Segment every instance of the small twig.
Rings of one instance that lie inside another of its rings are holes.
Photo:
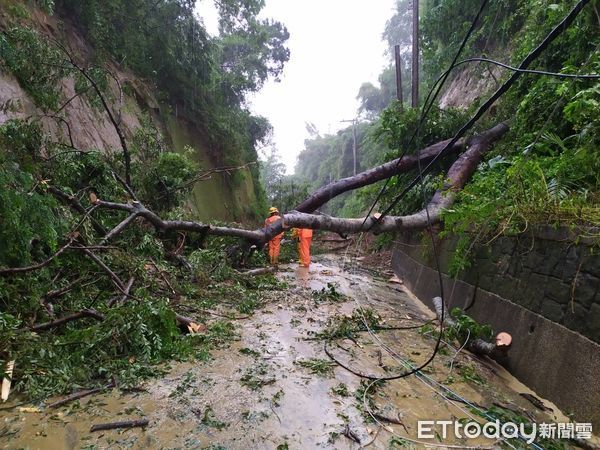
[[[65,294],[71,290],[84,279],[87,277],[85,276],[81,276],[74,281],[70,283],[66,286],[62,288],[54,290],[48,291],[43,297],[44,303],[49,300],[53,298],[59,297]]]
[[[93,394],[99,393],[107,389],[110,389],[116,386],[114,381],[103,387],[95,388],[82,391],[75,393],[54,402],[47,405],[47,408],[55,408],[63,405],[72,401],[74,401]]]
[[[51,256],[43,262],[29,266],[13,268],[0,269],[0,275],[8,275],[28,272],[40,269],[48,265],[51,261],[57,257],[67,249],[72,243],[75,237],[71,237],[67,243]]]
[[[90,432],[123,428],[144,427],[148,426],[150,420],[146,419],[136,419],[138,420],[133,420],[116,422],[96,424],[92,425],[90,429]]]
[[[83,248],[90,250],[120,250],[120,247],[116,246],[98,245],[79,245],[77,246],[73,246],[70,248],[75,249],[85,249]]]
[[[272,401],[269,405],[271,410],[274,414],[278,420],[281,425],[282,422],[279,416],[273,407]]]
[[[77,92],[66,101],[59,109],[54,112],[57,115],[67,106],[75,99],[81,95],[86,93],[90,90],[91,86],[87,86],[83,91]]]
[[[197,176],[183,184],[174,188],[174,190],[184,189],[191,185],[199,181],[205,181],[211,179],[211,175],[215,173],[220,173],[224,172],[230,175],[231,171],[244,169],[249,167],[249,166],[257,164],[257,161],[251,161],[251,162],[238,166],[230,166],[220,167],[199,171]],[[165,195],[162,195],[160,198]]]
[[[130,223],[137,218],[138,214],[134,212],[128,216],[121,222],[110,231],[104,237],[100,242],[101,245],[109,241],[115,237],[123,231],[127,226]]]
[[[105,271],[109,276],[113,282],[118,288],[121,292],[125,293],[124,285],[122,281],[103,261],[91,251],[84,247],[75,247],[76,249],[80,249],[91,259]]]
[[[68,146],[71,148],[75,148],[74,142],[70,125],[64,118],[58,115],[52,114],[37,114],[26,117],[25,121],[35,117],[47,117],[55,120],[58,122],[62,123],[66,126],[67,130],[67,134],[69,141],[70,145]]]
[[[184,245],[185,245],[186,237],[185,233],[178,232],[180,233],[177,233],[181,236],[181,240],[178,244],[178,246],[172,253],[176,255],[178,255],[181,251]]]
[[[120,183],[121,183],[124,188],[130,196],[131,196],[133,200],[138,201],[138,199],[135,193],[128,183],[117,173],[114,170],[112,173],[116,180]]]
[[[161,277],[165,282],[170,289],[173,294],[177,294],[175,290],[164,273],[157,265],[153,259],[151,257],[151,263],[155,268]]]
[[[122,116],[123,98],[124,97],[121,83],[117,76],[113,74],[110,70],[106,69],[104,69],[106,73],[108,73],[115,81],[117,85],[119,92],[119,103],[120,105],[117,113],[118,117],[118,124],[120,125],[122,120]]]
[[[85,309],[71,315],[30,327],[22,329],[21,330],[39,331],[43,331],[60,326],[71,321],[76,320],[87,317],[90,317],[102,321],[106,318],[104,315],[92,309]]]
[[[124,303],[129,296],[129,293],[133,284],[136,278],[132,277],[131,277],[128,281],[127,285],[125,286],[123,295],[119,298],[120,297],[113,297],[107,304],[108,307],[112,307],[117,301],[120,303]]]

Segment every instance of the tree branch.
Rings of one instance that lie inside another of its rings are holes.
[[[160,232],[173,231],[185,231],[210,234],[220,236],[229,236],[236,237],[253,241],[262,241],[265,234],[261,231],[256,231],[227,227],[222,227],[214,226],[192,221],[170,220],[163,220],[156,214],[142,205],[139,201],[125,204],[96,200],[94,204],[101,208],[125,211],[143,218],[156,228],[155,229]]]
[[[311,213],[335,197],[345,192],[369,185],[401,173],[404,173],[417,167],[418,159],[416,155],[405,155],[404,157],[383,164],[353,176],[338,180],[320,188],[312,194],[294,209],[300,212]],[[493,139],[499,137],[498,134],[503,135],[504,131],[499,130],[498,127],[494,127],[468,140],[461,139],[453,145],[447,151],[450,153],[459,151],[470,145],[475,141],[482,139]],[[425,163],[430,161],[440,153],[440,152],[451,140],[450,139],[434,144],[419,151],[421,163]]]
[[[43,297],[44,303],[53,298],[59,297],[65,294],[70,291],[84,279],[87,277],[84,275],[78,278],[64,287],[59,289],[48,291]]]
[[[68,204],[70,207],[81,214],[86,214],[86,208],[78,201],[76,197],[68,194],[53,186],[48,186],[48,191],[57,198]],[[92,226],[97,233],[102,236],[106,235],[107,231],[101,224],[101,223],[92,216],[90,216],[90,219]]]
[[[8,275],[28,272],[40,269],[48,265],[51,261],[57,257],[67,249],[73,242],[74,238],[70,238],[68,242],[50,257],[44,261],[33,265],[24,267],[12,268],[0,269],[0,275]]]
[[[107,273],[113,282],[121,292],[125,293],[125,287],[121,279],[104,263],[101,259],[88,249],[84,247],[73,247],[76,249],[81,250],[91,259]]]
[[[149,419],[139,419],[135,420],[130,420],[117,422],[96,424],[92,425],[90,429],[90,433],[91,432],[116,429],[121,428],[146,427],[149,423]]]
[[[326,230],[344,234],[371,231],[376,234],[404,229],[421,229],[426,227],[428,223],[426,210],[407,216],[386,216],[379,220],[375,217],[353,219],[337,218],[324,215],[315,215],[300,211],[292,211],[279,220],[264,229],[254,231],[228,227],[218,227],[190,221],[173,221],[163,220],[159,216],[136,201],[127,204],[110,202],[95,199],[94,206],[127,212],[131,215],[109,232],[110,238],[117,235],[137,216],[142,217],[153,225],[157,231],[186,231],[241,238],[254,242],[266,242],[283,231],[284,226]],[[493,142],[503,136],[508,131],[508,127],[504,122],[469,140],[468,149],[452,164],[447,175],[447,182],[443,189],[436,192],[428,206],[429,224],[439,221],[443,210],[448,208],[454,201],[456,192],[462,188],[475,171],[482,158]],[[398,173],[396,166],[402,167],[407,170],[418,162],[413,156],[408,163],[393,161],[355,176],[335,182],[319,190],[300,205],[306,210],[325,203],[334,195],[375,182]],[[432,159],[446,143],[442,142],[428,148],[423,159]]]
[[[123,231],[131,222],[137,218],[138,214],[134,212],[127,217],[108,233],[105,236],[100,242],[100,246],[101,245],[109,241],[115,237]]]
[[[132,287],[135,280],[135,278],[134,277],[130,277],[124,289],[123,295],[120,298],[116,296],[111,299],[107,304],[108,307],[112,307],[117,302],[121,303],[125,302],[129,295],[131,288]]]
[[[437,191],[426,208],[415,214],[404,216],[386,216],[378,220],[375,215],[367,218],[351,219],[337,218],[324,215],[318,215],[308,214],[296,211],[284,215],[283,219],[274,223],[265,230],[265,239],[269,239],[282,231],[284,223],[286,227],[296,227],[318,229],[343,233],[355,233],[371,231],[375,234],[406,229],[425,229],[429,223],[440,222],[442,212],[453,204],[458,191],[463,188],[474,172],[493,142],[503,136],[509,129],[506,123],[502,123],[485,132],[471,139],[469,148],[452,165],[447,174],[447,181],[443,189]],[[429,213],[429,221],[426,219]]]
[[[101,90],[95,81],[87,72],[83,67],[79,66],[67,48],[59,42],[55,41],[56,45],[63,51],[69,60],[70,64],[82,74],[91,85],[98,96],[118,136],[123,152],[125,168],[125,180],[127,185],[131,187],[131,156],[124,134],[109,105]]]
[[[72,401],[80,399],[87,396],[102,392],[107,389],[114,388],[116,385],[114,381],[103,387],[96,388],[84,390],[70,395],[47,405],[47,408],[55,408],[63,405]]]
[[[37,332],[46,330],[60,326],[71,321],[77,320],[85,317],[89,317],[101,321],[105,319],[104,315],[92,309],[85,309],[71,315],[30,327],[29,330]]]
[[[505,340],[496,338],[496,343],[491,343],[479,338],[469,339],[465,344],[468,350],[475,354],[491,356],[496,351],[504,352],[509,349],[512,338],[506,333],[500,333],[509,336],[510,340]],[[443,313],[444,319],[444,324],[451,327],[456,326],[456,322],[451,317],[441,297],[434,297],[432,300],[438,319],[440,321]]]

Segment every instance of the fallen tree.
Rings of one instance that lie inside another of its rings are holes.
[[[334,181],[318,189],[296,207],[295,211],[306,213],[312,213],[332,199],[340,194],[366,186],[409,171],[416,168],[419,163],[423,164],[431,162],[435,158],[450,144],[445,151],[446,155],[453,154],[471,147],[482,141],[493,141],[499,138],[507,131],[506,124],[501,124],[468,139],[461,139],[451,145],[452,139],[442,141],[420,150],[417,155],[406,155],[402,157],[388,162],[353,176]]]
[[[415,156],[410,156],[407,164],[398,159],[348,178],[334,182],[320,189],[299,205],[297,209],[286,214],[280,220],[261,230],[248,230],[230,227],[214,226],[193,221],[163,220],[155,213],[137,201],[129,203],[116,203],[92,198],[95,207],[124,211],[130,214],[104,237],[103,242],[113,239],[138,217],[145,219],[159,232],[176,231],[196,232],[211,235],[237,237],[256,243],[265,243],[286,228],[293,227],[317,229],[343,233],[373,232],[375,234],[406,229],[422,229],[427,227],[429,214],[429,223],[439,222],[442,211],[453,204],[456,194],[463,187],[473,174],[485,154],[494,142],[502,137],[509,129],[507,124],[502,123],[480,134],[456,144],[457,148],[466,146],[467,150],[450,166],[444,187],[436,192],[427,208],[415,214],[404,216],[386,216],[382,218],[375,216],[347,219],[314,214],[305,211],[313,210],[335,196],[347,191],[368,185],[411,169],[419,162]],[[446,140],[427,148],[420,155],[421,162],[430,161],[446,144]]]

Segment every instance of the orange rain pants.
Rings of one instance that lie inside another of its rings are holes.
[[[283,232],[272,238],[269,242],[269,253],[270,263],[273,265],[277,265],[279,260],[280,248],[281,241],[284,235]],[[282,218],[277,215],[272,215],[265,220],[265,227]]]
[[[310,263],[310,250],[312,239],[313,233],[313,229],[298,229],[298,235],[299,239],[298,248],[300,259],[300,265],[305,267],[309,267]]]

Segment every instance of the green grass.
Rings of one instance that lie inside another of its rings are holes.
[[[275,376],[269,376],[268,370],[268,366],[263,363],[259,363],[259,364],[246,370],[240,379],[240,383],[244,386],[250,389],[255,391],[259,390],[266,385],[273,384],[276,380]]]
[[[350,394],[347,385],[343,383],[339,383],[339,384],[332,388],[331,391],[334,394],[343,397],[349,397]]]
[[[310,358],[312,359],[299,360],[294,363],[301,367],[309,369],[311,373],[321,376],[333,376],[333,369],[336,365],[333,361],[315,358]]]

